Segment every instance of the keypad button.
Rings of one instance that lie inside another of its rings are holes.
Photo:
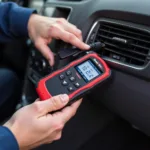
[[[70,92],[74,91],[74,89],[71,85],[70,87],[69,85],[68,90]]]
[[[79,88],[80,86],[81,85],[77,82],[74,84],[76,88]]]
[[[65,77],[62,73],[59,77],[62,81]]]
[[[68,82],[65,80],[63,80],[62,85],[66,86],[67,84],[68,86]]]
[[[71,75],[72,73],[69,69],[66,73],[67,76]]]
[[[71,82],[75,81],[75,77],[71,76],[73,77],[70,77],[70,81],[73,81]]]

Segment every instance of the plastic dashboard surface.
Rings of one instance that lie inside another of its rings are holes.
[[[98,89],[94,91],[93,95],[95,95],[94,99],[103,102],[107,107],[115,112],[135,126],[150,136],[150,83],[149,79],[150,71],[149,62],[145,70],[139,70],[133,69],[129,71],[126,71],[126,66],[122,66],[115,63],[108,62],[113,69],[113,80],[110,85],[108,89],[102,93],[100,93],[101,89]],[[48,0],[46,6],[47,8],[52,7],[61,8],[61,12],[64,9],[70,9],[67,19],[72,23],[82,30],[85,42],[91,29],[91,28],[96,20],[101,18],[117,20],[126,22],[138,25],[147,30],[150,30],[150,1],[148,0],[136,1],[138,0],[86,0],[78,2],[68,1],[56,1]],[[137,76],[137,72],[141,72],[139,76]],[[149,78],[143,78],[147,74]]]

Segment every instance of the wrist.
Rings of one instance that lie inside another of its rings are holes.
[[[35,20],[38,15],[36,14],[31,14],[30,18],[29,19],[27,28],[28,30],[28,34],[32,41],[33,39],[32,40],[32,35],[34,31],[35,26],[34,28],[34,26]]]

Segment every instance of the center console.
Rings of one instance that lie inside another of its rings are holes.
[[[49,74],[58,68],[64,65],[68,62],[68,59],[63,61],[59,60],[57,56],[57,52],[60,48],[64,48],[68,45],[63,42],[58,40],[53,40],[51,44],[49,46],[50,48],[53,52],[55,56],[55,65],[52,67],[50,66],[48,62],[42,55],[34,46],[32,42],[29,40],[28,39],[27,43],[29,47],[30,54],[28,60],[28,62],[26,70],[25,80],[23,88],[21,104],[21,106],[23,106],[31,103],[38,97],[37,94],[35,90],[35,84],[37,81],[39,79]],[[53,5],[48,3],[44,5],[43,3],[38,3],[40,2],[35,0],[31,2],[29,7],[34,8],[36,8],[41,15],[49,17],[55,17],[64,18],[67,20],[69,19],[72,11],[72,8],[66,6],[66,7],[59,5]]]
[[[44,77],[49,74],[55,70],[59,67],[59,62],[57,58],[57,54],[56,56],[54,51],[55,59],[55,65],[52,67],[50,66],[48,62],[37,49],[33,46],[31,46],[32,44],[30,46],[30,54],[28,60],[28,62],[26,70],[25,80],[23,88],[21,104],[23,106],[31,103],[38,97],[36,91],[35,92],[36,83],[40,78]],[[56,42],[58,43],[56,44],[61,45],[61,42],[59,41]],[[52,49],[55,51],[57,51],[57,47],[56,49]]]

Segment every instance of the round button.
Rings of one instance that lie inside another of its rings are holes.
[[[65,80],[63,80],[62,85],[66,86],[67,84],[68,86],[68,82]]]
[[[59,77],[62,81],[65,77],[62,73]]]
[[[71,75],[73,73],[69,70],[66,72],[67,76]]]
[[[69,93],[70,92],[74,91],[74,88],[70,86],[68,88]]]
[[[74,84],[76,88],[79,88],[80,86],[81,85],[77,82]]]
[[[70,81],[73,81],[71,82],[75,81],[75,77],[71,76],[73,77],[70,77]]]
[[[42,65],[42,68],[45,69],[47,67],[46,62],[43,58],[41,61]]]

